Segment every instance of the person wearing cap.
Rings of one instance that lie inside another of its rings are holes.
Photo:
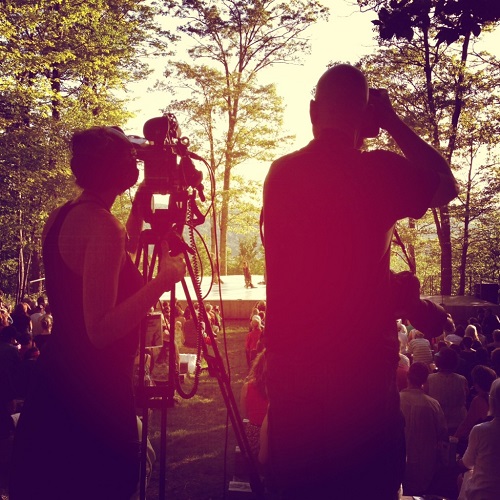
[[[164,292],[169,290],[185,274],[185,264],[181,256],[170,256],[167,243],[163,243],[159,272],[146,284],[128,254],[137,250],[129,242],[138,240],[139,222],[147,209],[135,198],[127,229],[110,213],[116,197],[134,185],[139,177],[133,146],[120,129],[112,127],[93,127],[73,134],[71,145],[72,151],[71,168],[82,193],[52,213],[43,231],[43,258],[46,277],[46,288],[54,320],[52,334],[37,362],[37,371],[18,423],[14,448],[10,495],[13,500],[40,498],[63,499],[129,499],[136,491],[139,474],[139,447],[132,386],[133,364],[138,347],[140,322]],[[29,481],[25,473],[25,464],[30,464]]]
[[[276,496],[284,498],[396,498],[403,475],[404,459],[404,435],[396,382],[398,358],[398,341],[394,307],[391,301],[390,246],[396,221],[409,217],[420,219],[428,208],[446,204],[458,194],[458,187],[447,161],[403,122],[394,110],[385,89],[369,89],[365,75],[353,66],[342,64],[330,67],[319,79],[309,110],[314,138],[306,147],[274,161],[264,184],[263,227],[266,267],[266,337],[269,374],[268,455],[269,482]],[[386,129],[403,154],[385,150],[361,151],[364,138],[377,135],[379,128]],[[301,306],[304,311],[321,311],[314,317],[290,314],[290,290],[302,289]],[[315,365],[304,346],[312,332],[327,362]],[[353,350],[351,341],[365,330],[367,318],[370,323],[370,335]],[[393,195],[401,192],[412,193],[403,199]]]

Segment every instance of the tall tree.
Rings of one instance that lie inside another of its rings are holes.
[[[41,229],[49,212],[70,194],[71,188],[67,154],[67,141],[72,130],[96,124],[118,124],[126,121],[125,101],[116,98],[115,91],[124,89],[127,83],[144,77],[149,71],[140,57],[153,51],[166,52],[166,34],[155,25],[154,16],[160,11],[147,2],[126,0],[92,0],[85,2],[74,0],[42,0],[35,2],[11,0],[0,4],[0,182],[4,188],[2,195],[1,226],[6,232],[1,251],[2,262],[19,257],[17,297],[24,294],[28,275],[27,264],[39,249]]]
[[[363,8],[372,8],[378,12],[378,19],[374,21],[380,35],[381,43],[388,43],[394,39],[397,41],[406,40],[409,45],[418,37],[423,48],[423,64],[422,68],[426,81],[426,102],[428,106],[427,112],[432,130],[431,142],[437,149],[442,149],[439,139],[437,104],[435,93],[437,82],[433,81],[434,69],[443,50],[448,46],[455,45],[459,53],[454,73],[456,77],[452,87],[453,91],[451,98],[452,110],[446,146],[443,151],[449,162],[453,162],[461,113],[463,108],[466,70],[471,52],[471,40],[480,35],[482,30],[490,27],[500,20],[500,8],[498,2],[491,0],[480,0],[473,2],[466,0],[358,0],[358,4]],[[433,210],[441,251],[441,293],[448,296],[452,291],[452,255],[450,213],[447,205]]]
[[[224,0],[220,1],[200,0],[181,0],[176,3],[175,15],[182,20],[179,31],[190,38],[192,43],[189,54],[194,60],[204,59],[208,63],[198,67],[205,76],[215,69],[214,80],[217,84],[214,105],[218,106],[217,113],[222,109],[224,121],[223,128],[205,128],[217,133],[217,140],[221,140],[223,153],[219,168],[223,171],[220,234],[221,273],[226,274],[226,249],[229,214],[229,199],[232,169],[242,161],[246,151],[240,145],[250,133],[255,146],[257,140],[266,140],[266,135],[259,139],[256,131],[252,131],[252,113],[256,112],[255,106],[264,106],[266,102],[258,104],[256,98],[267,99],[273,90],[268,86],[258,85],[257,76],[264,68],[281,63],[298,63],[300,59],[309,49],[308,41],[304,36],[305,30],[318,20],[327,17],[327,9],[316,0],[309,1],[295,0],[285,3],[278,3],[273,0]],[[271,115],[268,129],[273,138],[276,124]],[[199,93],[194,99],[201,103],[208,103]],[[216,109],[210,107],[203,107],[206,112]],[[184,74],[188,79],[188,68],[184,68]],[[263,147],[268,149],[274,145],[269,143]],[[214,161],[218,161],[217,154],[214,149]]]
[[[165,88],[174,95],[188,94],[185,99],[173,100],[167,110],[176,112],[183,123],[189,124],[190,137],[193,149],[206,158],[215,174],[217,184],[226,186],[222,193],[216,190],[213,201],[216,207],[226,206],[227,211],[216,211],[219,215],[217,221],[212,219],[211,253],[216,254],[214,227],[231,226],[231,230],[238,232],[233,223],[235,215],[242,212],[242,207],[259,206],[258,195],[259,190],[255,183],[246,181],[235,173],[236,167],[245,164],[251,169],[251,162],[270,161],[277,147],[287,143],[289,137],[279,132],[282,126],[283,106],[282,99],[277,95],[275,86],[271,84],[266,85],[248,84],[248,89],[239,96],[238,120],[234,128],[231,159],[230,184],[226,173],[227,143],[224,133],[226,124],[226,105],[223,73],[206,65],[191,65],[172,61],[165,73],[166,81],[158,83],[157,88]],[[221,244],[221,268],[226,275],[228,250],[227,233],[226,238]],[[253,221],[246,221],[257,230],[259,217],[257,209],[252,209]]]
[[[388,88],[396,110],[419,134],[442,150],[450,145],[450,135],[454,135],[453,163],[458,179],[465,179],[469,170],[476,178],[475,185],[481,177],[480,189],[471,190],[472,184],[463,181],[463,189],[452,214],[460,217],[464,238],[463,250],[467,251],[467,213],[473,206],[477,213],[491,209],[494,198],[494,164],[493,160],[481,163],[481,157],[498,146],[498,135],[495,131],[497,109],[500,96],[497,90],[500,82],[496,58],[485,53],[471,55],[471,66],[464,71],[457,61],[456,52],[453,47],[442,47],[432,54],[432,71],[429,76],[424,72],[426,50],[420,37],[414,37],[410,43],[397,43],[389,47],[382,48],[374,55],[365,57],[360,63],[373,85]],[[455,111],[455,87],[458,83],[458,74],[462,74],[462,109],[460,122],[454,128],[453,119]],[[443,248],[442,217],[433,211],[442,254]],[[450,255],[452,229],[449,210],[446,206],[450,228]],[[465,273],[466,252],[463,257],[463,273]],[[457,291],[464,293],[461,285]],[[441,293],[447,294],[441,286]]]
[[[499,137],[499,124],[498,102],[500,98],[496,89],[500,83],[500,75],[492,76],[496,73],[490,69],[486,76],[482,71],[474,76],[478,83],[483,89],[482,99],[477,102],[478,91],[475,97],[476,102],[474,106],[467,102],[464,110],[462,122],[462,130],[458,155],[462,166],[463,180],[458,202],[452,210],[452,215],[460,226],[457,239],[457,273],[459,278],[457,294],[462,296],[466,293],[468,269],[469,265],[469,248],[476,234],[475,227],[500,209],[500,178],[498,174],[498,161],[496,150],[500,142]]]

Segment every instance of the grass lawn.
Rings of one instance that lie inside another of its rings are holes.
[[[221,499],[227,489],[228,480],[232,479],[234,455],[236,440],[230,421],[226,432],[227,412],[217,379],[209,376],[205,369],[201,375],[197,394],[190,400],[181,399],[174,407],[167,410],[167,455],[166,494],[167,498],[176,500],[199,499]],[[232,390],[238,404],[240,390],[247,373],[247,368],[244,349],[245,336],[248,331],[248,321],[226,321],[227,341],[227,352],[230,364]],[[149,436],[158,457],[148,489],[147,499],[158,499],[160,431],[160,415],[155,409],[150,422]],[[219,349],[225,363],[225,350],[222,332],[218,334]],[[184,390],[188,393],[193,381],[188,379],[184,384]],[[227,453],[225,452],[226,433],[228,437]],[[194,350],[182,349],[181,352],[194,352]],[[224,478],[225,459],[227,471]]]

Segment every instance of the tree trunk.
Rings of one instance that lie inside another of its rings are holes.
[[[441,295],[451,295],[452,289],[452,256],[451,233],[449,210],[448,206],[441,206],[439,210],[441,222],[440,226],[441,230],[440,247],[441,245]]]
[[[470,208],[470,203],[472,183],[472,167],[473,157],[471,160],[469,167],[465,197],[464,216],[464,223],[462,247],[459,274],[459,284],[458,295],[462,296],[465,295],[468,250],[469,244],[469,233],[470,217],[471,213]]]
[[[20,302],[25,292],[24,288],[25,278],[24,273],[25,269],[24,262],[24,252],[22,242],[22,228],[20,231],[21,239],[19,248],[18,261],[17,283],[16,298],[16,304]]]
[[[224,173],[224,177],[222,197],[221,217],[220,224],[220,271],[222,276],[227,276],[227,238],[229,214],[229,199],[230,177],[230,169],[226,167]]]

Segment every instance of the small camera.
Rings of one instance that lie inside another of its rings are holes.
[[[380,127],[376,110],[376,107],[373,101],[374,98],[380,90],[378,89],[369,88],[369,93],[368,104],[365,113],[364,122],[361,129],[361,134],[363,138],[374,138],[378,136],[380,132]]]

